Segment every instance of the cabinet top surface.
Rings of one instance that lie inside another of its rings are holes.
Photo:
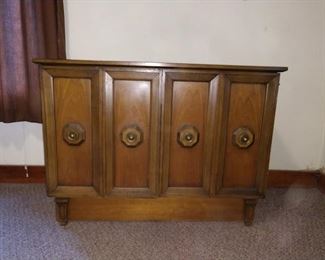
[[[282,72],[288,70],[288,67],[268,66],[254,66],[232,65],[226,65],[204,64],[175,63],[149,62],[122,61],[98,61],[82,60],[78,60],[42,59],[33,59],[33,62],[39,64],[46,66],[107,66],[111,66],[134,67],[159,68],[163,68],[194,69],[221,70],[234,71],[249,71],[272,72]]]

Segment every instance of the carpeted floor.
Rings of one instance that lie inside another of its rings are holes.
[[[195,259],[273,259],[306,259],[310,260],[325,259],[325,196],[315,189],[272,189],[268,191],[266,198],[258,203],[255,222],[252,227],[245,227],[242,222],[71,222],[65,227],[59,226],[54,219],[54,204],[52,199],[46,197],[44,185],[32,185],[0,184],[0,259],[91,259],[182,259],[186,260]]]

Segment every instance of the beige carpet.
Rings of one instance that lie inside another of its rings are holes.
[[[273,189],[268,191],[266,199],[259,202],[254,226],[246,227],[240,222],[71,222],[65,227],[58,226],[54,219],[54,204],[52,199],[46,197],[44,185],[20,185],[0,184],[0,259],[131,259],[242,259],[306,259],[310,260],[325,259],[325,196],[315,189]]]

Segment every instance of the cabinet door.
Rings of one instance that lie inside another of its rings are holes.
[[[211,165],[212,145],[215,134],[213,130],[215,122],[216,112],[216,99],[218,92],[218,77],[217,73],[202,71],[182,71],[170,70],[165,72],[164,97],[163,144],[162,173],[163,175],[162,192],[171,195],[208,195],[210,192]]]
[[[159,88],[160,74],[159,70],[149,69],[144,70],[138,69],[119,69],[110,68],[104,71],[106,98],[105,106],[106,108],[105,122],[106,126],[105,135],[107,138],[106,151],[107,192],[111,195],[134,196],[154,196],[158,194],[159,177],[159,130],[160,126],[159,113]]]
[[[100,115],[101,93],[99,81],[99,75],[98,70],[78,68],[57,68],[53,69],[49,68],[42,70],[42,91],[43,113],[43,121],[45,144],[45,155],[47,175],[47,181],[48,191],[50,195],[66,197],[103,194],[103,178],[102,161],[100,157],[101,144],[99,132],[101,121]]]
[[[217,139],[216,148],[217,150],[213,161],[217,174],[217,193],[248,195],[257,196],[264,192],[268,167],[270,148],[271,144],[274,118],[279,78],[278,74],[249,73],[242,72],[240,73],[227,73],[221,76],[220,87],[223,88],[224,95],[220,96],[219,103],[222,103],[222,113],[217,124],[217,131],[219,135]]]

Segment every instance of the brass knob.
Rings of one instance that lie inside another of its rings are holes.
[[[237,128],[233,133],[233,136],[232,141],[233,139],[233,144],[237,146],[239,148],[244,149],[250,147],[254,142],[255,137],[254,134],[249,128],[245,127],[239,127],[241,128]]]
[[[84,129],[80,124],[76,123],[69,123],[65,125],[63,129],[63,138],[66,143],[70,145],[80,145],[85,139],[86,138]]]
[[[132,141],[136,138],[135,137],[134,133],[128,133],[127,136],[128,140]]]
[[[178,131],[177,136],[177,140],[180,145],[184,147],[189,148],[195,146],[199,141],[199,133],[197,129],[193,126],[187,125],[185,125]]]
[[[249,137],[246,135],[245,135],[241,137],[241,142],[246,143],[249,141]]]
[[[185,137],[187,141],[192,141],[193,139],[193,135],[191,133],[187,133]]]
[[[70,132],[68,136],[69,139],[71,140],[75,140],[75,139],[77,135],[76,133],[72,132]]]
[[[136,125],[132,125],[132,126],[125,127],[122,131],[120,135],[121,141],[128,147],[136,147],[142,143],[143,139],[143,134],[141,129]]]

